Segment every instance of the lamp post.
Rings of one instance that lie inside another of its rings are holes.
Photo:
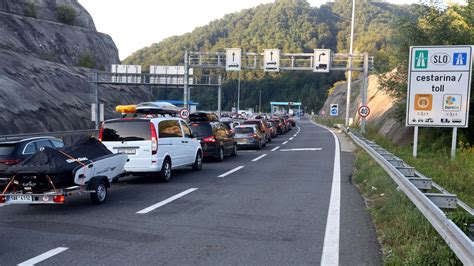
[[[345,126],[349,128],[350,106],[351,90],[352,76],[352,72],[350,69],[348,72],[348,84],[347,88],[346,107],[346,111]],[[353,0],[352,3],[352,13],[351,26],[351,30],[349,58],[349,68],[352,68],[352,62],[353,44],[354,32],[355,12],[355,0]]]

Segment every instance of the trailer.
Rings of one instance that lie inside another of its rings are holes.
[[[35,205],[40,204],[64,204],[67,197],[77,194],[89,194],[93,204],[103,204],[107,198],[108,189],[113,181],[124,174],[124,167],[128,159],[128,155],[119,153],[113,154],[96,139],[83,137],[72,144],[61,149],[57,149],[45,147],[19,164],[7,169],[12,175],[0,196],[0,206],[19,204]]]

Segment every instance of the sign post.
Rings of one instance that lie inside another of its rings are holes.
[[[407,104],[406,126],[415,126],[415,133],[417,133],[416,127],[468,127],[469,107],[471,79],[472,65],[472,54],[473,46],[460,46],[416,46],[410,48],[410,57]],[[451,153],[453,159],[455,155],[456,143],[456,132],[454,129]],[[416,150],[412,154],[416,157]],[[417,145],[414,145],[414,149],[416,149]]]

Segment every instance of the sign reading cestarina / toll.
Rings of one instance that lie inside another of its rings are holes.
[[[415,46],[410,48],[409,78],[408,82],[406,126],[412,126],[435,127],[468,127],[469,104],[471,82],[472,62],[472,54],[473,46]]]

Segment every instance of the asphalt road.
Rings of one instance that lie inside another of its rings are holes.
[[[172,180],[166,184],[155,182],[152,178],[140,177],[128,177],[111,186],[107,203],[97,206],[91,204],[88,195],[67,198],[66,204],[61,206],[6,206],[0,209],[0,265],[15,265],[27,261],[47,265],[228,265],[319,265],[324,256],[338,260],[326,260],[324,264],[338,262],[342,265],[382,265],[382,257],[372,222],[364,207],[364,201],[350,181],[353,167],[353,154],[345,152],[340,152],[340,193],[332,197],[335,156],[335,140],[330,132],[307,121],[298,121],[299,128],[277,138],[261,151],[240,151],[236,158],[228,158],[223,162],[209,162],[204,164],[202,172],[194,172],[188,169],[174,171]],[[181,197],[150,211],[144,209],[183,192]],[[341,220],[327,225],[329,212]],[[340,202],[340,208],[329,210],[330,201]],[[339,233],[325,236],[327,227]],[[143,210],[147,213],[136,213]],[[225,174],[236,169],[233,173]]]

